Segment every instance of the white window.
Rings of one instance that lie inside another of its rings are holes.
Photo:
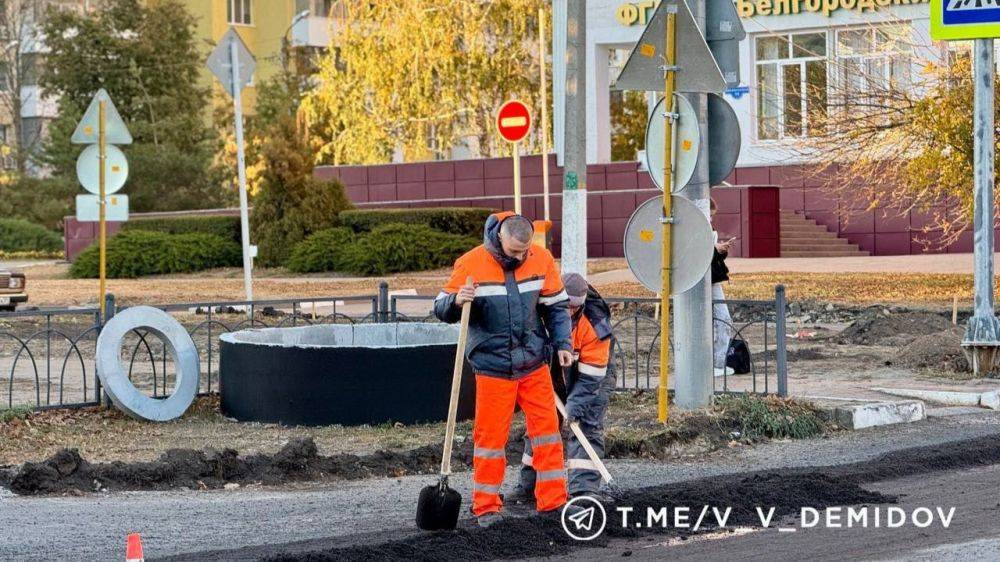
[[[252,0],[227,0],[227,11],[228,23],[236,25],[252,25],[252,14],[251,12]]]
[[[912,49],[909,26],[901,25],[883,26],[841,30],[837,31],[837,69],[838,91],[845,97],[844,106],[855,104],[860,105],[895,91],[908,89],[911,83]]]
[[[803,33],[761,36],[755,37],[757,103],[757,139],[766,140],[807,136],[819,127],[825,115],[827,103],[827,32]]]

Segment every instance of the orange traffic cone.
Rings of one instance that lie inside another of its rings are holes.
[[[140,535],[139,533],[132,533],[127,536],[126,554],[125,557],[126,562],[144,562],[144,558]]]

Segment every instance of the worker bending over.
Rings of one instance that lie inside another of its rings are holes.
[[[557,381],[563,378],[567,390],[566,405],[568,421],[577,421],[584,435],[600,457],[604,457],[604,419],[609,400],[616,383],[611,357],[613,338],[609,309],[606,303],[581,275],[569,272],[561,277],[569,297],[569,309],[572,320],[573,366],[568,370],[553,366],[553,376]],[[568,490],[571,496],[589,495],[603,499],[610,499],[601,493],[601,477],[594,462],[590,458],[576,436],[571,433],[566,442],[566,462],[569,478]],[[536,485],[535,455],[532,441],[526,438],[519,483],[508,499],[516,503],[530,503],[530,494]]]
[[[531,244],[533,229],[531,222],[522,216],[506,212],[492,215],[486,221],[483,243],[456,260],[451,278],[435,300],[434,312],[441,321],[452,323],[460,321],[462,303],[472,301],[468,342],[465,353],[476,375],[476,398],[474,428],[473,491],[472,511],[483,527],[500,519],[503,503],[500,492],[506,465],[505,449],[515,405],[520,405],[525,414],[527,433],[533,448],[537,483],[534,489],[537,511],[555,511],[567,502],[567,484],[561,436],[548,363],[555,347],[559,363],[566,366],[572,365],[571,322],[567,307],[568,298],[552,255],[547,249]],[[474,284],[466,284],[470,276]]]

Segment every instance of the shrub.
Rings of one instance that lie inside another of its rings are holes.
[[[286,265],[292,272],[303,273],[334,271],[344,271],[349,267],[346,258],[347,248],[356,240],[352,229],[341,227],[318,231],[309,236],[303,241],[296,244]]]
[[[455,259],[479,243],[477,238],[441,232],[424,225],[386,224],[375,228],[372,232],[360,237],[345,249],[344,255],[347,272],[362,275],[379,275],[390,273],[427,270],[451,265]]]
[[[429,208],[425,209],[376,209],[352,210],[341,213],[340,218],[344,225],[350,227],[356,232],[369,232],[381,225],[394,223],[401,224],[415,224],[424,225],[442,232],[466,236],[481,237],[486,219],[493,211],[483,208]]]
[[[213,216],[188,216],[145,218],[137,218],[122,224],[122,231],[131,231],[138,230],[173,234],[202,233],[215,235],[238,244],[242,244],[240,217],[236,215],[215,215]]]
[[[200,233],[173,234],[136,230],[119,233],[107,242],[107,261],[106,270],[108,278],[133,278],[146,275],[170,273],[193,272],[218,267],[238,266],[243,262],[240,245],[216,235]],[[76,278],[96,278],[99,274],[99,249],[95,243],[80,254],[70,269],[70,276]]]
[[[0,251],[7,252],[60,252],[63,248],[63,241],[60,235],[47,229],[40,225],[21,219],[0,219]]]
[[[313,152],[299,133],[293,114],[281,117],[268,132],[261,153],[264,169],[261,174],[258,193],[254,196],[251,223],[252,238],[259,247],[258,263],[264,267],[283,265],[289,258],[293,247],[312,233],[339,225],[339,212],[352,207],[339,181],[320,181],[313,176]]]

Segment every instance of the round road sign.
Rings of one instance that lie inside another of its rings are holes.
[[[529,134],[531,127],[531,116],[528,107],[523,103],[517,100],[512,100],[503,104],[498,111],[496,122],[497,129],[502,138],[508,142],[515,143],[522,141]]]
[[[709,131],[708,136],[708,149],[710,156],[708,164],[710,186],[718,185],[728,177],[735,167],[741,149],[741,136],[740,127],[736,113],[730,104],[721,95],[710,93],[708,97],[707,115]]]
[[[674,195],[672,199],[672,210],[674,219],[671,236],[671,258],[673,266],[671,273],[671,295],[678,295],[688,290],[704,277],[710,266],[713,255],[713,239],[711,227],[704,213],[684,196]],[[656,196],[640,205],[629,220],[625,233],[624,252],[630,270],[645,287],[656,293],[661,292],[662,258],[662,196]]]
[[[676,193],[685,187],[692,177],[697,162],[701,138],[700,130],[694,109],[685,97],[679,94],[674,96],[676,102],[675,107],[679,117],[674,127],[673,163],[674,177],[672,192]],[[654,108],[647,125],[645,153],[648,171],[655,184],[663,190],[665,122],[664,115],[666,108],[662,98]]]
[[[106,145],[105,174],[105,194],[109,195],[118,192],[124,185],[128,175],[128,162],[123,152],[114,145]],[[98,145],[94,144],[87,146],[80,154],[77,161],[76,169],[79,182],[89,192],[96,195],[100,195],[99,176],[99,170],[100,162]]]

